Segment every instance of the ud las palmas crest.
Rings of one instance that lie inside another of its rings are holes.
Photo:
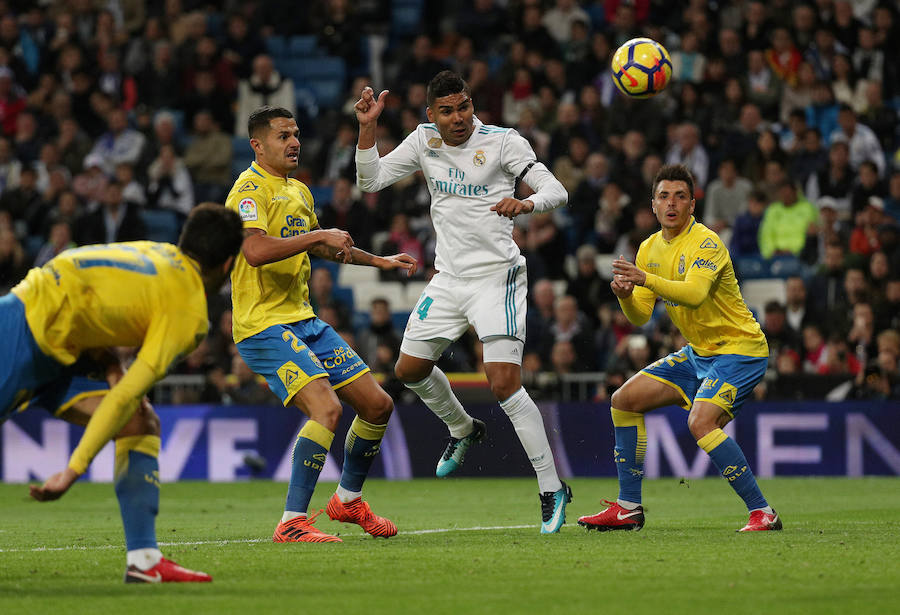
[[[477,150],[473,158],[473,164],[479,167],[484,165],[486,161],[486,157],[483,150]]]
[[[683,275],[685,272],[685,257],[682,253],[679,260],[678,271],[679,275]]]

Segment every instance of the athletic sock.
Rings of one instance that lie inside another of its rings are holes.
[[[142,548],[127,551],[127,557],[126,566],[136,566],[140,570],[148,570],[158,564],[162,558],[162,552],[157,548]]]
[[[644,473],[643,467],[647,444],[647,437],[644,417],[644,413],[635,413],[611,408],[612,421],[614,426],[615,442],[614,457],[616,464],[619,486],[618,502],[625,508],[635,508],[642,503],[642,480]]]
[[[128,552],[147,549],[158,551],[155,530],[155,521],[159,505],[159,473],[158,458],[160,447],[160,436],[141,435],[115,439],[115,491],[119,504]],[[139,560],[141,556],[135,555],[133,559]]]
[[[757,482],[741,449],[738,444],[720,429],[716,429],[697,441],[698,445],[708,454],[719,471],[745,503],[749,511],[757,509],[762,509],[768,506],[767,502],[758,486]]]
[[[360,496],[364,482],[368,474],[375,457],[380,449],[380,444],[388,424],[377,425],[366,422],[357,416],[353,421],[347,433],[344,451],[344,462],[339,487],[337,493],[342,502],[346,503]]]
[[[415,392],[432,412],[442,420],[448,427],[453,438],[462,438],[471,433],[473,429],[473,420],[456,397],[445,374],[435,365],[428,377],[418,382],[404,385]]]
[[[308,420],[301,429],[296,440],[292,456],[292,471],[286,499],[284,521],[306,514],[308,506],[318,479],[326,460],[327,454],[335,434],[314,420]]]
[[[536,405],[523,387],[507,399],[499,403],[508,416],[524,449],[536,472],[540,493],[555,492],[563,487],[557,473],[553,456],[547,437],[543,419]]]

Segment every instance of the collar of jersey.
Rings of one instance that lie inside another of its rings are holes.
[[[666,244],[671,244],[676,243],[688,235],[694,227],[696,223],[695,217],[691,216],[690,220],[690,224],[678,235],[670,240],[666,240],[662,235],[662,233],[660,230],[660,236]]]
[[[265,179],[269,179],[283,182],[288,183],[288,178],[273,175],[263,169],[255,160],[251,162],[250,170],[256,173]]]

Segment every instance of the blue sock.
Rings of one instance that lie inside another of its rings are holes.
[[[127,550],[147,548],[157,548],[155,529],[155,519],[158,513],[159,501],[159,484],[158,455],[160,439],[158,436],[134,436],[116,439],[116,448],[115,492],[119,503],[124,530]]]
[[[348,492],[360,492],[376,455],[380,449],[380,444],[387,425],[374,425],[356,417],[351,425],[346,437],[344,452],[344,462],[340,482],[340,486]]]
[[[615,435],[615,446],[614,455],[619,483],[619,492],[618,499],[639,504],[642,500],[641,490],[643,474],[643,466],[647,443],[647,436],[643,413],[634,413],[611,408],[611,412]]]
[[[741,449],[738,444],[720,429],[716,429],[699,440],[698,445],[708,454],[719,471],[745,503],[749,511],[768,506],[767,502],[758,486],[757,482]]]
[[[292,471],[284,510],[306,514],[315,487],[326,460],[328,450],[335,434],[314,420],[308,420],[300,431],[294,446],[292,458]]]

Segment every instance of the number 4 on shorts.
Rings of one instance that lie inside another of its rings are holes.
[[[427,316],[428,311],[434,300],[431,297],[425,296],[420,303],[416,311],[420,320],[424,320]]]

